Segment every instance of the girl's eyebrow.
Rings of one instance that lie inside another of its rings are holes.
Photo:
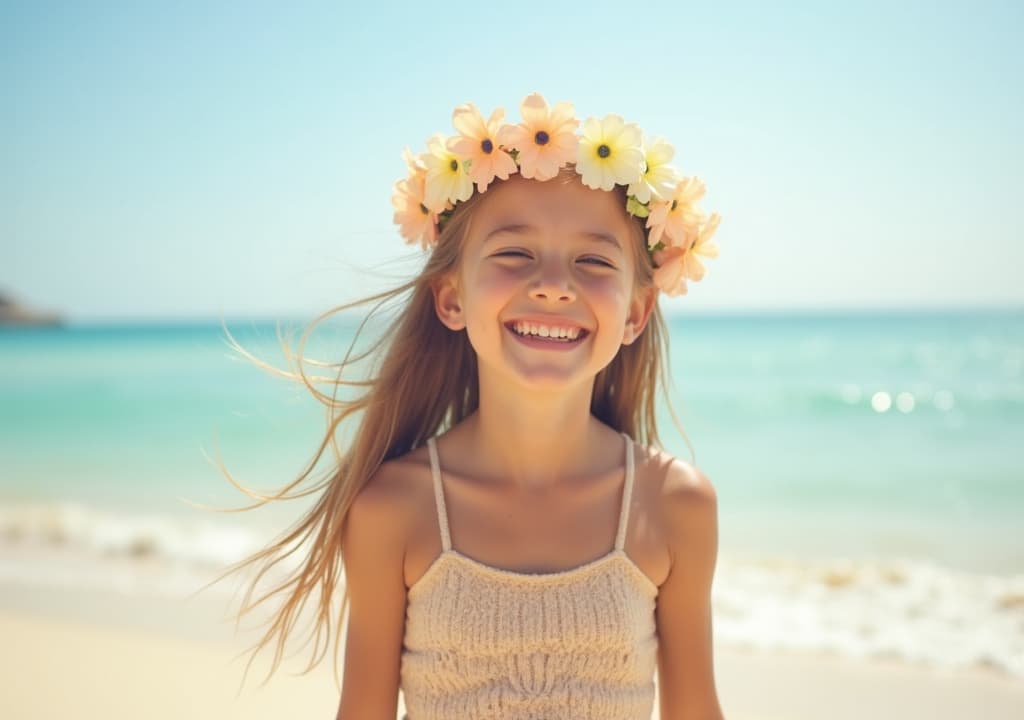
[[[516,223],[502,225],[489,232],[484,239],[485,243],[494,236],[501,233],[522,234],[536,234],[538,231],[536,227],[528,224]],[[576,233],[576,236],[610,244],[621,251],[622,247],[618,240],[613,234],[604,231],[582,230]]]

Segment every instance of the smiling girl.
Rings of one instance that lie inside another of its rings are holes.
[[[569,102],[551,108],[535,93],[521,104],[522,123],[506,123],[501,109],[485,120],[473,105],[459,106],[452,117],[457,135],[431,137],[424,155],[406,155],[410,175],[395,185],[395,218],[404,237],[430,251],[423,271],[408,284],[364,302],[408,297],[402,312],[374,347],[379,362],[354,399],[321,398],[332,407],[332,421],[320,453],[346,418],[356,422],[353,437],[312,509],[286,537],[245,561],[271,567],[303,544],[303,562],[285,581],[241,613],[274,596],[284,599],[258,649],[277,638],[278,655],[304,603],[315,594],[317,643],[348,617],[339,719],[394,720],[401,690],[409,720],[650,719],[657,693],[661,720],[722,719],[713,673],[711,587],[717,559],[717,500],[712,483],[698,468],[661,450],[655,419],[655,399],[664,386],[667,340],[657,296],[681,294],[705,272],[698,256],[718,255],[711,238],[719,219],[697,208],[705,186],[668,166],[674,151],[664,140],[646,141],[637,127],[614,115],[579,123]],[[305,475],[269,499],[282,499]]]

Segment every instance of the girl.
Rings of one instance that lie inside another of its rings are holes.
[[[353,441],[323,484],[319,500],[291,533],[238,566],[262,562],[264,572],[309,542],[300,566],[272,591],[252,603],[253,581],[240,613],[277,595],[285,598],[256,652],[276,637],[275,669],[299,612],[316,590],[315,665],[322,656],[335,619],[335,593],[342,592],[338,632],[349,609],[339,720],[394,720],[401,689],[409,720],[650,719],[657,694],[662,720],[722,719],[713,675],[711,589],[717,554],[717,510],[715,489],[701,470],[658,449],[654,404],[667,358],[666,331],[658,305],[658,293],[680,294],[704,273],[697,255],[717,256],[711,237],[719,221],[696,208],[705,188],[698,179],[679,177],[669,165],[674,151],[664,140],[645,141],[638,128],[613,115],[579,124],[569,103],[551,107],[536,93],[522,101],[522,123],[505,123],[501,109],[485,120],[473,105],[462,105],[452,115],[458,135],[431,137],[426,154],[407,157],[410,176],[395,185],[395,219],[406,239],[431,251],[416,280],[363,302],[412,297],[369,353],[340,362],[340,367],[368,356],[379,359],[368,379],[353,383],[362,393],[345,401],[319,394],[299,368],[303,382],[334,411],[317,459],[341,422],[359,413]],[[260,504],[284,498],[310,471],[273,496],[258,496]]]

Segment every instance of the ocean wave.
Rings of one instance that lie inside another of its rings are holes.
[[[846,657],[895,659],[946,668],[982,668],[1024,678],[1024,575],[1002,576],[957,571],[926,561],[894,558],[859,560],[836,559],[813,561],[774,557],[743,559],[723,555],[717,569],[713,594],[716,638],[731,645],[762,649],[810,650],[832,652]]]
[[[65,502],[53,504],[39,503],[0,508],[0,582],[73,591],[83,589],[109,591],[127,595],[148,595],[183,598],[199,591],[225,593],[237,591],[238,581],[210,584],[234,564],[261,548],[270,538],[270,529],[244,526],[225,519],[177,517],[102,509]],[[294,568],[298,558],[287,558],[267,576],[272,582]]]
[[[38,504],[0,508],[0,542],[9,546],[19,543],[41,546],[71,548],[98,556],[132,558],[159,557],[207,567],[222,566],[233,562],[258,549],[259,537],[253,530],[211,520],[195,520],[155,515],[119,513],[71,503]]]

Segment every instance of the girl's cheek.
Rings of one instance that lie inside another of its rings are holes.
[[[519,268],[495,265],[482,270],[478,277],[481,288],[484,292],[500,292],[509,289],[522,282],[524,271]]]
[[[615,298],[624,298],[627,294],[627,289],[620,276],[609,273],[598,274],[594,273],[583,277],[577,281],[582,286],[587,288],[589,292],[604,298],[614,299]]]

